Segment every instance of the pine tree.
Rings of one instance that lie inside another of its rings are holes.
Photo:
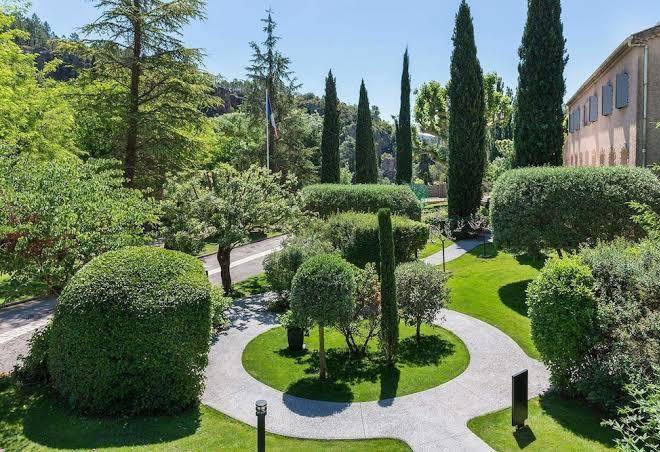
[[[564,68],[567,62],[561,17],[561,7],[560,0],[529,0],[527,20],[519,50],[520,61],[518,67],[519,75],[517,99],[517,108],[514,135],[515,156],[514,165],[519,166],[562,165],[563,127],[563,99],[565,92]]]
[[[363,79],[360,87],[356,131],[356,162],[355,183],[377,183],[378,173],[378,166],[374,143],[371,112],[367,93]]]
[[[323,123],[323,131],[321,145],[321,165],[320,178],[322,183],[338,183],[340,179],[339,137],[340,132],[339,119],[338,102],[336,88],[336,80],[330,71],[326,79],[325,99]]]
[[[392,226],[390,210],[383,208],[378,211],[380,259],[380,266],[379,271],[380,275],[381,297],[381,319],[380,342],[382,351],[386,359],[389,363],[393,363],[395,359],[397,350],[399,334],[399,324],[395,278],[395,269],[394,246]]]
[[[410,183],[412,179],[412,141],[410,111],[410,88],[409,61],[408,50],[406,49],[403,60],[403,68],[401,80],[401,100],[398,124],[396,163],[397,168],[396,179],[398,184]]]
[[[450,80],[448,89],[449,111],[448,143],[449,149],[448,188],[448,212],[450,217],[465,217],[477,212],[481,201],[481,186],[485,168],[485,105],[482,70],[477,56],[472,19],[468,4],[463,0],[459,7],[453,37],[454,48],[451,59]]]

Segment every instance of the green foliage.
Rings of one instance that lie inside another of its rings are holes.
[[[320,179],[321,183],[340,183],[339,137],[340,129],[339,119],[338,102],[336,88],[336,80],[330,71],[326,79],[325,97],[323,121],[323,132],[321,144],[321,175]]]
[[[348,261],[360,267],[364,267],[369,262],[380,263],[379,240],[379,229],[376,215],[367,213],[346,212],[332,217],[328,220],[328,238],[335,248],[339,250]],[[403,217],[393,216],[391,220],[394,238],[394,253],[397,262],[405,262],[415,259],[418,251],[424,248],[429,237],[429,228],[426,224]]]
[[[361,81],[357,118],[355,145],[355,183],[360,184],[372,184],[377,182],[378,178],[378,163],[374,143],[372,121],[372,117],[367,92],[365,87],[364,80]]]
[[[371,184],[350,185],[340,184],[318,184],[305,187],[302,191],[303,206],[305,210],[318,213],[321,217],[325,218],[336,213],[349,211],[368,212],[376,213],[380,208],[389,208],[395,214],[405,216],[418,221],[421,217],[422,208],[414,193],[406,186]]]
[[[79,153],[75,143],[74,110],[67,98],[67,87],[47,77],[59,64],[58,60],[53,61],[40,70],[36,68],[34,54],[24,53],[16,41],[29,39],[29,35],[21,30],[11,29],[14,19],[0,10],[0,157],[29,154],[44,160],[59,158],[72,158]]]
[[[423,322],[433,323],[440,311],[445,305],[449,297],[449,291],[446,285],[448,275],[437,267],[418,261],[398,265],[395,271],[397,299],[402,319],[407,325],[416,326],[416,341],[421,342],[420,329]]]
[[[449,113],[448,143],[449,147],[449,167],[447,176],[448,186],[448,208],[450,217],[466,217],[474,213],[479,209],[482,195],[481,186],[485,168],[486,157],[485,150],[485,106],[482,70],[477,56],[472,19],[469,7],[466,2],[462,0],[456,18],[456,23],[452,40],[454,45],[451,61],[449,85],[448,89]]]
[[[526,252],[535,254],[545,248],[575,250],[583,243],[594,244],[599,240],[610,240],[617,236],[632,238],[643,236],[643,230],[630,219],[634,212],[627,202],[634,201],[647,204],[656,210],[660,210],[660,182],[647,170],[635,167],[530,168],[508,171],[497,180],[492,192],[490,211],[496,243],[505,249],[518,253]]]
[[[544,363],[550,368],[552,384],[559,390],[570,391],[573,374],[584,372],[583,365],[584,356],[597,340],[598,333],[596,300],[592,289],[594,280],[589,268],[575,258],[551,260],[547,263],[538,276],[528,287],[527,292],[528,314],[531,321],[531,329],[532,337]]]
[[[156,205],[150,200],[144,199],[140,192],[122,187],[123,179],[115,161],[91,161],[83,164],[70,160],[55,160],[47,162],[25,156],[20,158],[0,159],[0,251],[0,273],[9,273],[14,282],[20,285],[43,283],[52,293],[61,290],[72,275],[92,258],[106,251],[120,248],[124,246],[144,244],[149,241],[145,229],[156,222]]]
[[[255,123],[244,111],[234,111],[211,119],[215,133],[216,143],[213,148],[209,164],[210,168],[217,166],[221,163],[228,163],[240,170],[245,170],[254,163],[265,164],[264,137],[263,123]]]
[[[46,326],[36,331],[29,340],[27,355],[19,355],[18,364],[14,367],[13,376],[20,382],[27,385],[47,383],[49,378],[48,365],[47,367],[48,346],[51,327],[49,323]]]
[[[629,396],[630,402],[618,410],[618,418],[605,423],[619,433],[620,437],[615,439],[617,449],[624,452],[630,452],[651,451],[660,449],[660,385],[639,381],[626,385],[626,390]]]
[[[380,322],[380,286],[377,272],[374,263],[368,263],[364,269],[354,268],[356,284],[356,289],[355,304],[352,317],[350,320],[343,322],[338,325],[338,330],[343,334],[350,353],[354,355],[363,356],[367,351],[370,340],[376,335]]]
[[[642,227],[650,239],[660,243],[660,212],[654,211],[650,206],[632,201],[629,205],[636,214],[632,216],[633,221]]]
[[[221,291],[214,287],[211,293],[211,324],[214,329],[220,329],[228,326],[229,320],[227,313],[233,302],[232,298],[223,296],[222,291]]]
[[[215,170],[196,173],[173,179],[166,184],[164,205],[166,213],[165,224],[166,239],[182,237],[186,240],[171,240],[167,243],[173,247],[179,243],[185,245],[182,250],[191,251],[199,248],[206,236],[211,235],[218,244],[218,258],[221,269],[222,284],[226,294],[231,292],[231,280],[229,267],[231,251],[237,246],[245,243],[249,240],[251,232],[258,230],[266,232],[276,227],[282,230],[298,213],[298,196],[293,190],[295,179],[271,172],[265,168],[253,165],[244,171],[239,171],[227,165],[220,165]]]
[[[48,349],[48,368],[54,386],[75,410],[96,415],[135,414],[157,412],[174,412],[190,407],[198,401],[203,390],[204,370],[207,364],[210,341],[212,290],[200,260],[182,253],[151,247],[126,247],[121,250],[108,252],[94,259],[75,275],[62,293],[52,323]]]
[[[78,115],[83,125],[83,135],[92,138],[85,149],[96,156],[122,158],[127,183],[159,190],[168,171],[179,171],[197,166],[207,158],[211,148],[212,128],[203,111],[217,103],[217,98],[213,96],[213,77],[198,70],[202,55],[200,50],[185,47],[181,34],[182,28],[204,16],[204,0],[180,0],[174,3],[164,0],[142,2],[140,8],[126,7],[126,0],[99,0],[95,5],[100,11],[100,18],[82,28],[87,40],[64,43],[61,50],[77,52],[94,63],[76,79],[79,108]],[[96,155],[98,147],[112,154]]]
[[[379,268],[381,295],[381,318],[380,343],[383,354],[387,362],[391,363],[395,361],[398,347],[399,331],[399,322],[397,300],[397,291],[395,275],[395,246],[392,221],[389,209],[379,209],[378,214],[378,238],[380,255]]]
[[[406,49],[403,59],[403,67],[401,81],[401,91],[400,110],[398,120],[397,146],[396,159],[396,180],[398,184],[409,183],[412,181],[412,152],[412,136],[410,112],[410,88],[409,59],[408,50]]]
[[[415,92],[416,96],[414,110],[415,120],[419,125],[422,132],[433,134],[443,140],[447,139],[448,120],[447,101],[447,90],[438,81],[430,81],[421,85]]]
[[[515,166],[561,165],[564,139],[563,124],[564,120],[563,99],[565,92],[564,68],[568,59],[566,54],[561,17],[561,0],[529,0],[528,5],[528,14],[519,51],[520,61],[518,68],[519,76],[516,103],[515,140]]]

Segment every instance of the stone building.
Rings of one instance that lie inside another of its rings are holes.
[[[660,24],[632,35],[623,41],[582,85],[567,103],[568,117],[568,132],[563,151],[564,166],[599,166],[626,165],[649,166],[660,162],[660,130],[656,126],[660,119]]]

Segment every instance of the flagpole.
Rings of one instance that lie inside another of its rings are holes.
[[[268,111],[268,107],[266,110],[266,165],[267,169],[270,169],[269,159],[270,155],[270,120]],[[266,105],[268,106],[270,101],[269,96],[269,91],[267,87],[266,94]]]

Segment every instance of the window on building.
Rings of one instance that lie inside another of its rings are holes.
[[[619,73],[616,77],[616,101],[615,105],[617,109],[623,108],[627,106],[629,102],[629,75],[626,71]]]
[[[576,130],[578,130],[581,128],[580,115],[580,108],[578,107],[575,111],[576,118],[575,122]]]
[[[588,117],[588,113],[587,104],[584,104],[582,108],[583,125],[585,126],[589,124]]]
[[[613,108],[612,104],[613,98],[613,88],[612,84],[609,80],[605,85],[602,86],[602,115],[607,116],[611,114]]]
[[[593,122],[597,121],[598,115],[598,97],[595,95],[589,97],[589,122]]]

